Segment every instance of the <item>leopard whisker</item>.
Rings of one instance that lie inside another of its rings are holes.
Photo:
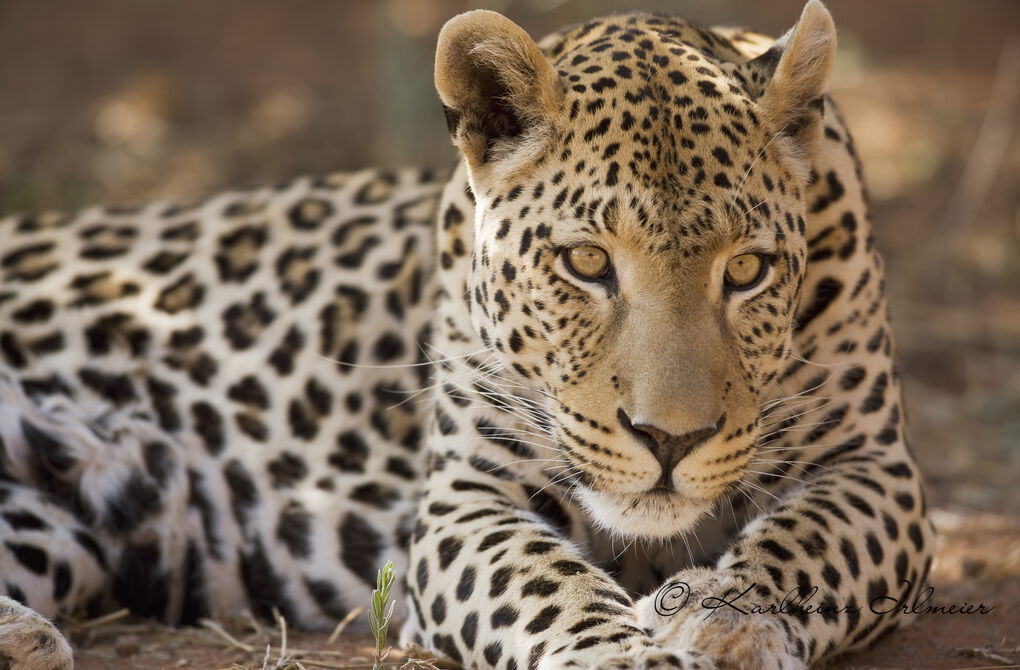
[[[822,368],[848,368],[859,364],[857,360],[852,360],[843,362],[823,363],[815,362],[803,357],[802,356],[791,351],[789,356],[806,364]]]
[[[776,477],[792,480],[808,486],[815,486],[817,482],[813,482],[796,477],[788,475],[776,473],[769,473],[748,469],[747,472],[761,476]]]
[[[807,466],[812,466],[827,471],[838,472],[835,468],[810,461],[779,459],[752,459],[751,464],[760,464],[768,466],[770,464],[788,464],[792,467],[796,467],[802,472],[808,469]]]
[[[437,363],[454,361],[472,356],[487,350],[488,349],[482,349],[477,352],[450,357],[443,359],[436,359],[418,363],[398,364],[368,364],[350,363],[334,359],[317,352],[314,355],[321,360],[329,362],[340,366],[358,369],[402,369],[418,367],[430,367]]]

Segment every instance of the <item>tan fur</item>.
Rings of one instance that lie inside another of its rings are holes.
[[[784,141],[786,153],[790,159],[791,168],[803,178],[810,167],[810,160],[819,135],[821,116],[821,107],[812,107],[826,91],[836,48],[836,30],[831,16],[819,0],[810,0],[806,5],[797,24],[776,43],[782,47],[782,55],[773,75],[760,100],[768,124],[778,132],[786,132],[795,127],[791,135],[794,141]]]
[[[0,667],[12,670],[70,670],[73,666],[73,658],[70,646],[50,622],[38,614],[24,607],[19,603],[5,596],[0,596]]]
[[[823,601],[860,603],[867,592],[884,592],[905,577],[923,581],[931,546],[919,478],[902,441],[902,418],[882,295],[881,263],[871,244],[870,221],[848,131],[825,93],[836,41],[832,21],[822,4],[811,0],[794,28],[778,42],[738,30],[708,32],[686,22],[648,14],[626,14],[571,27],[539,43],[565,85],[563,109],[543,122],[560,130],[541,157],[514,174],[499,171],[469,154],[443,195],[444,222],[437,241],[445,256],[437,334],[445,359],[439,382],[470,397],[475,384],[491,384],[502,399],[517,403],[507,412],[479,397],[473,405],[438,397],[446,430],[432,432],[429,445],[442,467],[426,482],[429,504],[456,505],[469,524],[426,515],[431,534],[412,548],[412,562],[429,561],[438,541],[487,533],[493,509],[509,498],[519,507],[527,496],[504,472],[569,501],[569,514],[582,510],[586,526],[568,536],[579,547],[631,592],[650,594],[633,607],[640,629],[653,631],[649,643],[670,650],[703,653],[703,668],[801,670],[821,656],[868,642],[884,627],[864,610],[857,619],[810,616],[804,621],[717,613],[709,620],[694,606],[670,619],[653,608],[658,575],[686,583],[702,596],[745,591],[756,602],[775,602],[808,579]],[[647,659],[644,650],[584,647],[568,626],[584,618],[585,591],[554,598],[563,629],[548,636],[540,669],[694,667],[687,659]],[[430,603],[451,594],[432,581],[416,590],[425,643],[457,645],[457,622],[428,622]],[[614,273],[593,279],[570,270],[569,249],[590,244],[607,251]],[[744,289],[723,280],[726,262],[748,252],[768,259],[759,282]],[[545,563],[502,560],[483,568],[469,556],[473,579],[498,584],[510,568],[538,575]],[[494,427],[529,451],[518,453],[485,444]],[[448,492],[460,481],[482,477],[487,488],[477,493]],[[520,523],[519,536],[550,537],[540,524]],[[464,148],[464,121],[453,127],[454,144]],[[458,458],[483,458],[481,475]],[[620,538],[636,545],[621,562]],[[537,640],[520,637],[514,646],[523,650]],[[500,139],[511,153],[520,136]]]
[[[474,170],[482,169],[487,137],[479,130],[497,103],[508,105],[524,122],[524,136],[510,141],[497,141],[492,151],[494,163],[500,164],[501,173],[512,172],[537,156],[550,138],[553,128],[548,120],[561,112],[563,96],[562,87],[549,62],[524,30],[498,13],[476,9],[454,17],[442,28],[438,40],[435,68],[435,83],[443,104],[462,118],[454,136],[454,142],[463,152]]]

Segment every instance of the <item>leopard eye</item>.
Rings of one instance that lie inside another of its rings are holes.
[[[725,282],[728,288],[739,290],[751,288],[761,280],[765,273],[766,264],[761,256],[757,254],[749,253],[734,257],[727,262],[725,273]]]
[[[566,249],[563,256],[565,262],[570,270],[581,278],[591,280],[601,279],[607,276],[610,266],[609,258],[606,251],[593,245],[583,245]]]

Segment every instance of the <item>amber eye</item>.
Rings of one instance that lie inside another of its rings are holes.
[[[762,257],[756,254],[742,254],[729,260],[725,272],[725,281],[728,287],[737,290],[750,288],[758,282],[764,274],[765,263]]]
[[[601,248],[590,245],[584,245],[565,249],[564,259],[569,268],[578,276],[585,279],[600,279],[606,276],[610,266],[608,254]]]

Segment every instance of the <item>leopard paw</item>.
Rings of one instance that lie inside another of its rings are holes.
[[[73,656],[69,644],[53,624],[43,617],[15,600],[0,595],[0,667],[12,670],[71,670],[73,666]]]
[[[700,652],[672,651],[653,643],[642,641],[609,646],[601,645],[582,650],[574,650],[559,654],[553,654],[542,661],[538,666],[539,670],[717,670],[719,669]]]
[[[806,670],[808,666],[797,654],[777,617],[783,615],[751,614],[725,607],[710,608],[701,604],[706,598],[717,599],[742,593],[746,587],[725,576],[717,575],[709,570],[690,570],[674,583],[683,585],[668,594],[672,601],[664,602],[661,595],[668,587],[639,601],[635,608],[640,626],[649,632],[654,642],[666,648],[701,654],[720,670]]]

